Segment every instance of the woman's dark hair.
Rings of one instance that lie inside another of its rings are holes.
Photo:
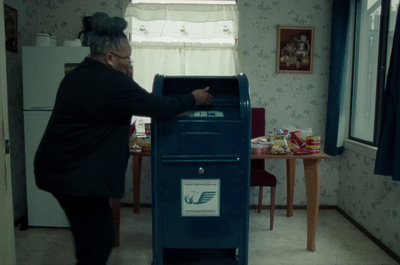
[[[92,17],[92,28],[90,44],[90,49],[91,55],[104,56],[106,50],[113,49],[119,49],[121,39],[127,39],[127,37],[123,32],[127,26],[127,21],[120,17],[112,17],[112,18],[105,13],[101,12],[96,12]]]

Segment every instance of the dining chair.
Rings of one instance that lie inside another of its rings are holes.
[[[277,180],[275,175],[265,170],[265,166],[264,159],[251,159],[250,186],[259,186],[258,207],[258,212],[261,212],[262,202],[263,187],[271,187],[270,210],[270,230],[273,230],[274,213],[275,205],[275,192]],[[262,136],[265,136],[265,108],[251,108],[251,139]]]

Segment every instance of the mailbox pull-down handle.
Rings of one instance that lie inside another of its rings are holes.
[[[184,132],[183,135],[192,136],[211,136],[220,135],[220,133],[212,132]]]
[[[203,156],[205,157],[199,156],[163,156],[162,159],[162,163],[196,163],[200,162],[207,163],[236,163],[240,162],[240,157],[238,156]]]

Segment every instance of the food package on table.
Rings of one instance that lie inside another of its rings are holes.
[[[296,129],[292,131],[290,131],[291,136],[291,140],[296,143],[299,147],[300,148],[305,148],[306,146],[306,137],[312,135],[312,129],[310,128],[306,129]]]
[[[262,136],[251,139],[252,154],[268,154],[271,148],[271,143],[269,140],[269,136]]]
[[[136,144],[132,144],[134,145],[130,145],[130,151],[132,151],[138,153],[142,151],[142,147],[141,147]]]
[[[293,142],[297,144],[299,148],[305,148],[306,144],[306,136],[301,130],[298,130],[290,132],[291,136],[291,138],[293,141]]]
[[[134,143],[142,148],[142,151],[150,151],[151,149],[151,137],[147,136],[140,136],[135,138]]]
[[[266,136],[262,136],[251,139],[251,142],[254,143],[261,143],[270,142],[269,136],[267,134]]]
[[[144,152],[152,150],[151,149],[151,137],[149,136],[139,136],[135,133],[137,132],[133,132],[132,137],[131,135],[129,146],[130,146],[130,150],[134,152],[139,152],[144,151]]]
[[[269,132],[270,140],[272,145],[271,148],[270,153],[273,154],[288,154],[290,151],[288,144],[288,140],[290,136],[290,133],[286,132],[280,132],[280,130],[276,130],[273,132]]]
[[[288,146],[290,150],[290,153],[292,153],[295,155],[300,155],[309,154],[309,152],[306,147],[306,137],[312,134],[312,130],[311,128],[303,129],[297,127],[291,126],[285,126],[281,129],[276,129],[273,131],[277,132],[281,132],[290,133],[290,136],[288,140]]]

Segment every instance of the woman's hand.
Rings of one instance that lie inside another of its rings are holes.
[[[209,87],[208,87],[201,89],[197,89],[192,92],[192,93],[195,98],[196,103],[201,105],[205,105],[213,103],[212,102],[213,95],[212,97],[212,95],[208,93],[209,89]]]

